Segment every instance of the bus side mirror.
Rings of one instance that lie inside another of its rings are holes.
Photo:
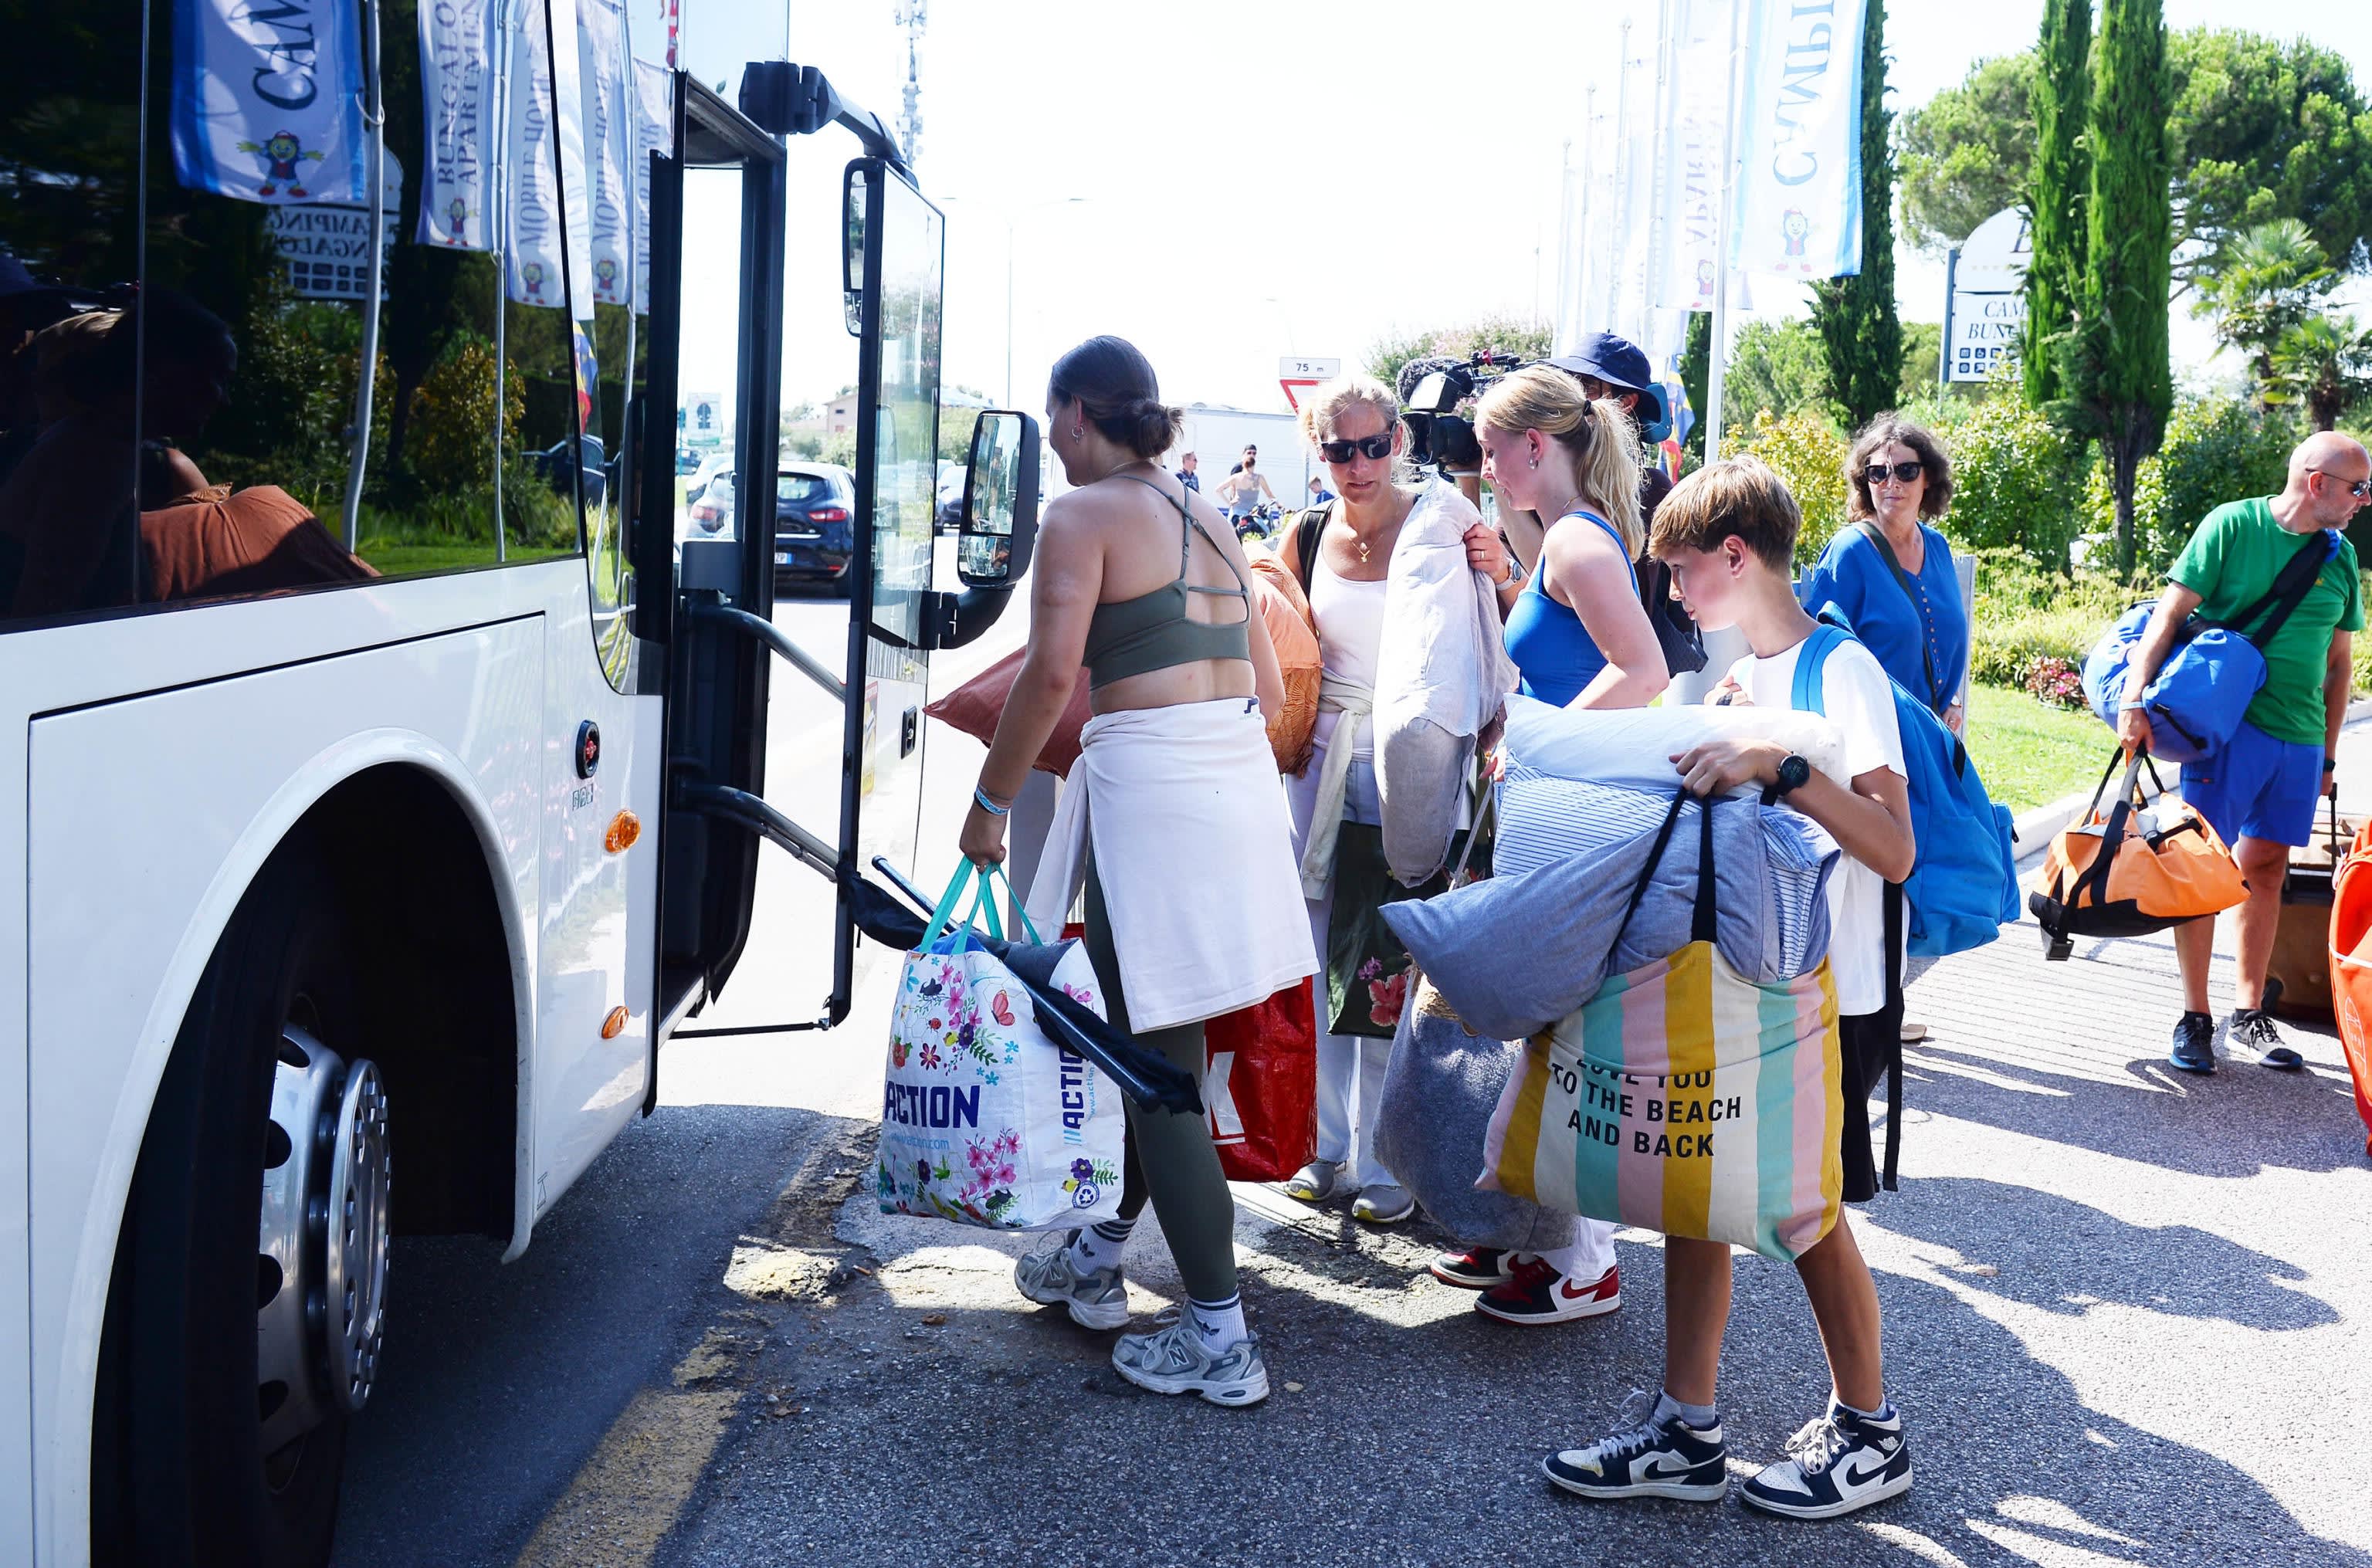
[[[1015,412],[989,410],[978,414],[971,444],[963,495],[957,558],[959,580],[967,587],[1010,589],[1025,575],[1030,563],[1037,524],[1041,445],[1039,426],[1030,415]]]
[[[868,186],[862,165],[852,163],[846,171],[844,192],[843,295],[846,330],[851,336],[863,337],[863,297],[866,243],[865,230]]]

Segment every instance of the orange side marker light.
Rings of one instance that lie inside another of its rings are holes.
[[[639,839],[641,826],[638,817],[631,810],[621,810],[613,818],[605,833],[604,844],[608,853],[618,854],[633,846]]]
[[[606,1040],[615,1039],[623,1029],[629,1018],[628,1009],[621,1005],[612,1008],[606,1016],[601,1028],[601,1038]]]

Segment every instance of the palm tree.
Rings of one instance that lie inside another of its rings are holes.
[[[2372,331],[2360,327],[2353,316],[2317,316],[2292,325],[2272,350],[2269,400],[2303,404],[2316,431],[2330,431],[2350,407],[2372,395]]]
[[[2266,402],[2272,402],[2273,351],[2286,331],[2311,317],[2326,296],[2341,282],[2340,274],[2329,265],[2326,252],[2301,220],[2285,217],[2250,228],[2228,246],[2219,266],[2205,273],[2194,312],[2217,318],[2216,337],[2243,354]]]

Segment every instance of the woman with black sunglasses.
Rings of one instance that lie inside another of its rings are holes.
[[[1286,784],[1313,936],[1323,970],[1315,985],[1318,1053],[1318,1157],[1286,1183],[1286,1194],[1308,1203],[1350,1197],[1355,1218],[1380,1225],[1411,1218],[1416,1202],[1374,1154],[1375,1125],[1393,1031],[1408,998],[1408,958],[1375,913],[1389,895],[1406,896],[1383,864],[1384,825],[1378,736],[1368,715],[1392,703],[1394,668],[1472,669],[1471,706],[1487,717],[1504,698],[1505,680],[1485,697],[1482,690],[1503,668],[1491,589],[1471,572],[1439,583],[1441,599],[1394,601],[1394,553],[1405,535],[1418,553],[1462,538],[1471,564],[1482,526],[1473,505],[1445,481],[1416,482],[1401,469],[1407,436],[1392,390],[1370,377],[1350,375],[1317,388],[1300,407],[1301,430],[1326,465],[1334,499],[1301,512],[1278,540],[1278,558],[1306,591],[1325,674],[1309,765]],[[1391,776],[1394,799],[1447,800],[1471,776],[1471,748],[1433,767],[1406,756],[1389,763],[1426,776]],[[1403,639],[1418,629],[1439,640],[1418,648]],[[1459,657],[1457,636],[1476,643],[1474,658]],[[1396,633],[1387,653],[1387,621]]]
[[[1931,520],[1945,515],[1953,488],[1949,461],[1933,434],[1889,412],[1873,421],[1855,436],[1846,462],[1849,526],[1836,533],[1800,586],[1801,601],[1814,614],[1833,604],[1896,683],[1925,701],[1956,735],[1962,732],[1966,718],[1959,696],[1971,640],[1950,548]]]

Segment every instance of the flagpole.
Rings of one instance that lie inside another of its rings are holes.
[[[1728,107],[1725,121],[1719,205],[1716,216],[1716,284],[1712,308],[1707,392],[1705,460],[1709,463],[1720,458],[1731,274],[1732,226],[1737,187],[1737,139],[1738,43],[1738,13],[1747,0],[1735,0],[1731,7],[1727,59]]]
[[[366,164],[368,221],[366,283],[362,308],[361,361],[355,406],[355,426],[343,511],[344,547],[352,554],[358,544],[358,515],[369,451],[385,257],[384,210],[384,116],[381,88],[379,8],[377,0],[364,0],[365,42],[364,117],[368,135]]]
[[[1577,335],[1581,319],[1587,317],[1591,261],[1589,250],[1590,215],[1596,177],[1594,154],[1596,83],[1586,84],[1582,164],[1573,245],[1571,318],[1567,327]],[[1574,347],[1576,338],[1568,338],[1556,344],[1560,349]]]
[[[1656,315],[1669,247],[1665,232],[1669,174],[1668,164],[1669,126],[1672,119],[1670,53],[1673,46],[1673,0],[1659,0],[1655,112],[1652,118],[1654,138],[1651,144],[1649,226],[1642,305],[1642,323],[1648,341],[1638,345],[1650,353],[1653,369],[1653,343],[1657,338]]]

